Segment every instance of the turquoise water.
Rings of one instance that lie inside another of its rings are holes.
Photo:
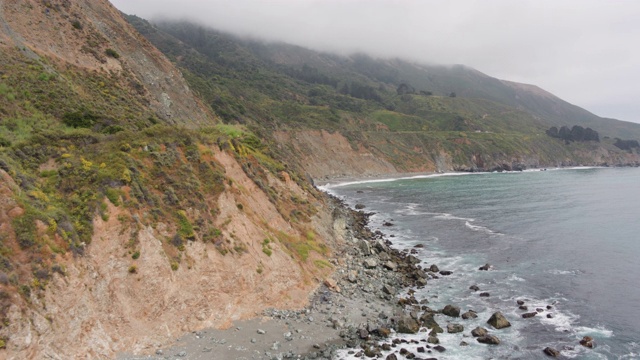
[[[640,168],[607,169],[586,168],[510,173],[467,174],[458,176],[436,176],[375,182],[367,181],[326,187],[327,191],[342,197],[351,205],[364,204],[367,210],[377,213],[372,217],[372,226],[386,233],[398,248],[411,248],[420,242],[426,245],[419,255],[424,265],[437,264],[441,270],[453,270],[453,275],[431,281],[418,295],[429,299],[431,308],[440,308],[449,303],[477,311],[481,317],[474,321],[456,320],[465,326],[465,334],[476,326],[483,326],[493,311],[502,311],[512,323],[512,328],[493,332],[504,341],[500,346],[490,347],[475,342],[473,338],[461,338],[460,334],[446,334],[441,337],[442,344],[452,350],[437,355],[438,359],[455,358],[541,358],[543,347],[554,346],[566,357],[592,359],[624,359],[640,357],[640,247]],[[520,299],[526,300],[530,312],[540,307],[545,311],[530,319],[523,319],[515,301]],[[585,334],[594,337],[598,347],[590,351],[577,343]],[[491,297],[480,297],[468,287],[476,284]],[[485,262],[492,265],[491,271],[477,271]],[[456,346],[462,339],[470,344],[465,347]],[[383,221],[391,221],[395,226],[383,227]],[[443,323],[452,319],[440,318]]]

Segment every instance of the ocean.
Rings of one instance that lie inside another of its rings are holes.
[[[466,335],[477,326],[492,329],[485,323],[494,311],[501,311],[512,324],[511,328],[490,331],[503,341],[499,346],[478,344],[474,338],[456,334],[441,334],[439,338],[446,352],[429,355],[442,359],[544,359],[543,349],[548,346],[558,349],[564,357],[583,359],[625,359],[640,358],[640,197],[640,168],[576,168],[537,171],[494,173],[440,174],[394,179],[356,181],[323,186],[325,190],[343,199],[350,205],[363,204],[366,211],[375,213],[371,218],[371,227],[385,233],[397,249],[410,249],[419,244],[424,244],[417,255],[425,267],[435,263],[441,270],[452,270],[452,275],[431,280],[425,288],[417,291],[416,297],[428,299],[430,308],[441,309],[447,304],[459,305],[463,312],[473,308],[480,316],[473,320],[447,318],[443,315],[436,318],[444,329],[448,321],[464,324]],[[588,349],[578,344],[584,335],[595,338],[596,348]],[[542,309],[533,318],[523,319],[521,314]],[[524,300],[528,311],[519,309],[516,300]],[[489,271],[477,270],[487,262],[492,266]],[[405,337],[419,339],[426,338],[424,333]],[[481,291],[469,290],[470,285],[477,285]],[[480,297],[479,292],[490,292],[488,297]],[[469,346],[458,346],[464,340]],[[383,226],[388,221],[394,226]]]

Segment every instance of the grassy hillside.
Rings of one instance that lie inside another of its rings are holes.
[[[615,122],[616,127],[603,126],[587,112],[542,91],[533,92],[529,87],[501,81],[464,66],[423,66],[399,60],[380,60],[361,54],[345,57],[317,52],[296,46],[247,40],[187,22],[161,22],[154,25],[132,15],[128,20],[146,37],[177,64],[192,87],[224,122],[244,124],[267,140],[274,130],[283,131],[325,130],[339,133],[349,139],[354,149],[362,147],[405,171],[436,169],[415,164],[434,164],[441,152],[452,154],[450,161],[443,169],[491,168],[505,164],[527,162],[531,166],[579,163],[616,163],[620,158],[610,157],[619,150],[609,144],[599,144],[606,148],[604,155],[589,159],[587,145],[568,146],[558,139],[548,138],[544,133],[550,126],[587,124],[602,131],[602,136],[617,136],[623,132],[631,137],[640,126],[622,122]],[[292,163],[300,163],[295,151],[285,156]],[[393,144],[391,148],[368,139],[384,139],[383,144]],[[452,137],[465,138],[451,142]],[[412,150],[402,155],[404,148]]]

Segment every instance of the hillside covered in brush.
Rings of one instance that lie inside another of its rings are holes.
[[[308,295],[334,268],[329,256],[344,238],[334,231],[332,210],[325,199],[294,166],[284,163],[277,150],[243,125],[226,125],[200,97],[194,95],[184,77],[165,56],[139,34],[108,1],[22,0],[0,3],[0,359],[71,358],[83,354],[91,358],[112,358],[117,351],[140,351],[154,344],[163,344],[182,333],[247,317],[268,307],[299,308],[306,304]]]
[[[640,138],[640,125],[598,117],[534,86],[499,80],[464,66],[447,66],[421,65],[397,59],[385,60],[359,54],[346,57],[314,51],[296,46],[244,39],[187,22],[160,22],[153,24],[131,15],[128,20],[150,41],[178,65],[191,86],[203,100],[225,123],[244,124],[292,149],[289,159],[293,162],[302,155],[306,169],[315,177],[387,172],[392,168],[398,171],[448,171],[456,169],[488,169],[520,165],[535,167],[580,164],[633,164],[634,158],[613,145],[617,138]],[[563,142],[545,135],[548,128],[561,126],[590,128],[600,134],[600,142]],[[332,153],[324,153],[322,149],[332,149],[331,141],[348,143],[350,154],[339,162]],[[341,168],[353,169],[351,174],[341,172]],[[358,158],[357,164],[349,162],[349,158]]]

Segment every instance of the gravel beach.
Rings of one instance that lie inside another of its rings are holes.
[[[335,204],[334,217],[344,217],[349,237],[342,248],[336,251],[336,270],[332,278],[328,278],[311,296],[309,307],[299,310],[267,309],[250,320],[236,322],[227,329],[206,329],[184,335],[169,347],[155,350],[154,354],[144,356],[120,355],[119,360],[166,359],[333,359],[359,358],[408,359],[436,359],[437,355],[448,350],[439,344],[438,333],[460,334],[460,346],[467,346],[469,342],[491,346],[501,343],[494,330],[510,326],[509,322],[498,312],[490,320],[477,318],[476,312],[462,310],[454,305],[448,305],[442,309],[430,309],[426,299],[415,299],[412,290],[427,286],[430,280],[442,281],[451,272],[440,269],[434,263],[422,269],[417,254],[429,250],[421,246],[401,251],[390,247],[391,242],[379,232],[372,232],[367,226],[369,214],[365,210],[353,211],[338,199],[332,198]],[[484,325],[466,329],[458,322],[466,321]],[[491,268],[489,263],[478,271]],[[396,334],[403,334],[403,338],[397,338]]]

